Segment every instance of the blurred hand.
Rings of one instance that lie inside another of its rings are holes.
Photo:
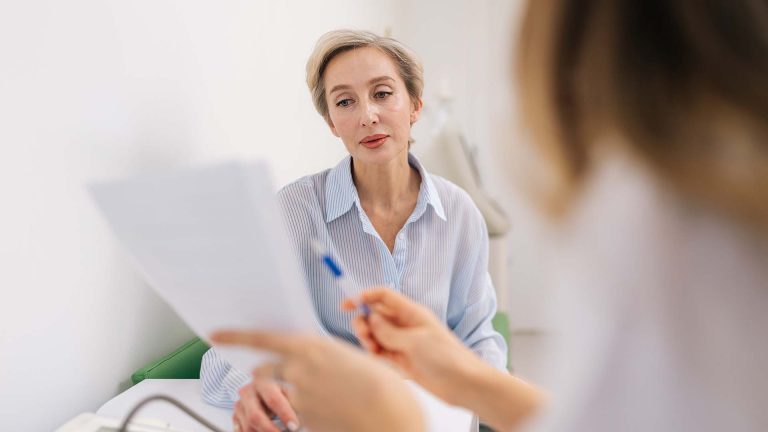
[[[280,429],[271,420],[272,414],[276,415],[290,431],[297,431],[299,427],[298,417],[291,406],[283,390],[277,382],[265,377],[254,377],[253,381],[242,387],[239,392],[240,398],[235,406],[233,418],[233,422],[240,432],[280,432]]]
[[[374,354],[390,359],[415,381],[440,398],[452,404],[470,409],[498,430],[513,430],[534,413],[542,403],[543,396],[538,389],[519,379],[496,369],[484,362],[472,352],[440,321],[430,311],[388,288],[376,288],[363,294],[355,301],[346,299],[341,307],[346,310],[354,310],[360,302],[367,304],[371,312],[368,316],[360,315],[353,320],[353,327],[362,345]]]
[[[475,375],[474,370],[482,371],[489,367],[463,344],[455,335],[426,308],[417,304],[389,288],[376,288],[363,294],[356,300],[368,305],[371,311],[369,316],[359,315],[352,321],[352,326],[362,345],[372,353],[387,358],[396,364],[412,379],[442,399],[455,404],[460,403],[454,396],[461,393],[459,378]],[[346,310],[355,310],[356,302],[352,300],[345,300],[341,307]]]
[[[395,372],[370,356],[336,340],[315,336],[252,331],[221,331],[211,336],[215,344],[240,345],[276,352],[281,358],[280,362],[263,366],[253,371],[255,380],[276,380],[283,383],[286,397],[301,418],[301,423],[314,431],[350,430],[361,431],[424,431],[424,421],[418,404],[410,390]],[[242,403],[259,404],[259,400],[254,397]]]

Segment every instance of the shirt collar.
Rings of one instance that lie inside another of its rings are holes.
[[[326,180],[325,190],[326,204],[326,223],[330,222],[349,211],[355,202],[360,208],[359,198],[351,174],[351,156],[347,156],[338,163],[330,172]],[[446,220],[445,213],[438,193],[430,176],[415,156],[409,152],[408,158],[409,164],[419,172],[422,179],[416,207],[408,222],[418,219],[426,210],[427,205],[431,205],[436,214],[442,219]]]
[[[332,169],[327,177],[325,187],[326,209],[326,223],[330,222],[344,214],[350,209],[354,202],[358,200],[357,193],[351,174],[351,156],[348,156],[343,159]]]

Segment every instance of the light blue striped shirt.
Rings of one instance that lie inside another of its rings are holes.
[[[430,176],[413,155],[409,155],[409,163],[419,171],[422,179],[416,207],[397,236],[392,253],[380,237],[362,208],[351,174],[351,156],[346,157],[336,167],[300,179],[288,185],[278,192],[278,198],[294,248],[300,260],[316,313],[322,325],[329,333],[353,343],[358,344],[350,325],[353,314],[342,312],[339,305],[344,296],[327,269],[311,249],[310,242],[315,238],[328,247],[334,256],[338,257],[355,286],[387,285],[430,309],[476,354],[499,369],[506,367],[507,349],[504,339],[493,329],[491,321],[496,311],[496,297],[487,269],[488,253],[488,235],[484,220],[469,196],[461,188],[438,176]],[[250,379],[249,375],[230,367],[212,348],[204,356],[201,371],[203,398],[207,403],[230,408],[236,400],[239,387]]]

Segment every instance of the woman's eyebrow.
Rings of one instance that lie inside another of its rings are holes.
[[[395,80],[391,77],[386,75],[382,75],[384,76],[374,77],[368,81],[368,85],[370,85],[386,81],[390,81],[394,82]],[[351,86],[346,84],[340,84],[331,88],[328,94],[332,94],[335,92],[343,90],[351,89]]]
[[[396,81],[391,77],[385,75],[383,76],[376,77],[368,81],[369,86],[370,85],[385,81],[394,81],[392,82]]]
[[[352,87],[350,86],[345,84],[341,84],[333,87],[329,92],[329,94],[331,94],[338,91],[350,89]]]

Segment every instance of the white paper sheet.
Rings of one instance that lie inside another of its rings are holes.
[[[248,328],[286,331],[317,332],[317,320],[296,258],[292,250],[278,211],[266,164],[232,162],[223,164],[90,185],[92,195],[114,233],[151,285],[198,335],[205,339],[214,330],[226,328]],[[241,370],[250,370],[269,355],[244,349],[216,347],[228,361]]]

